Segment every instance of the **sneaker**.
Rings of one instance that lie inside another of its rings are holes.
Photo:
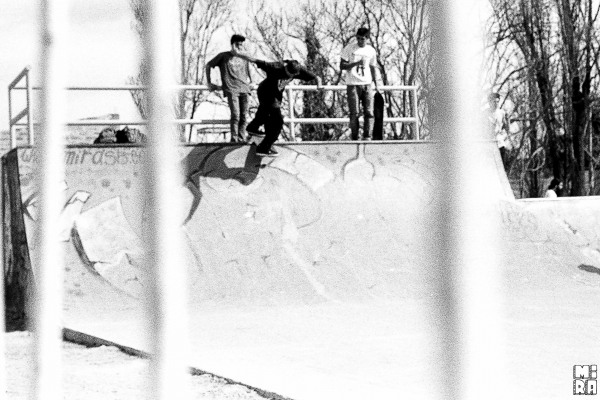
[[[265,136],[265,133],[263,132],[257,131],[259,130],[255,131],[246,130],[246,133],[250,136]]]
[[[272,149],[272,148],[266,151],[257,148],[256,152],[257,156],[264,157],[275,157],[279,155],[279,154],[276,150]]]

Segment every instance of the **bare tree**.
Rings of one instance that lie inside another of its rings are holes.
[[[339,67],[339,56],[343,47],[352,41],[358,27],[365,26],[371,30],[371,43],[378,55],[378,64],[383,83],[387,85],[394,84],[418,85],[421,90],[419,97],[428,90],[430,73],[428,11],[427,0],[341,0],[337,1],[317,0],[309,2],[300,7],[299,12],[284,13],[280,10],[269,9],[259,0],[255,5],[256,11],[252,27],[247,31],[264,54],[276,59],[295,58],[299,59],[321,76],[324,83],[339,84],[343,74]],[[347,115],[346,97],[341,93],[323,95],[304,93],[301,112],[306,118],[323,116],[340,117]],[[413,108],[406,93],[401,95],[386,93],[388,115],[398,116],[419,114],[421,124],[427,124],[425,101],[419,101],[419,112]],[[314,140],[328,140],[340,138],[344,131],[338,126],[302,127],[303,137]],[[399,132],[394,125],[389,135],[394,138],[409,138],[415,136],[406,126]],[[427,136],[428,130],[425,126],[423,130]]]
[[[231,21],[233,9],[235,5],[235,0],[180,0],[180,33],[179,38],[180,66],[179,84],[186,85],[198,85],[204,83],[204,65],[208,57],[213,51],[213,41],[220,30],[226,28]],[[207,101],[208,93],[199,91],[182,91],[174,104],[174,113],[179,118],[193,118],[203,102]],[[143,0],[130,0],[130,4],[134,17],[134,28],[141,38],[143,26],[141,22],[145,17],[147,11],[146,4]],[[145,97],[143,91],[132,91],[131,95],[142,117],[146,117]],[[146,71],[142,62],[137,76],[129,79],[130,84],[141,84],[144,80]],[[183,131],[182,129],[182,139],[184,139]]]
[[[521,122],[521,134],[530,137],[526,140],[524,136],[511,160],[530,170],[527,174],[522,170],[521,179],[526,177],[530,186],[529,194],[535,196],[540,192],[539,175],[551,175],[564,181],[571,195],[585,195],[585,170],[592,160],[586,158],[585,145],[591,134],[592,102],[597,96],[598,66],[598,29],[596,25],[599,9],[591,0],[491,0],[493,15],[490,25],[490,65],[492,72],[491,82],[496,91],[504,91],[516,106],[513,120]]]

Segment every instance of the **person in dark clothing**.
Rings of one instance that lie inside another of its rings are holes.
[[[238,57],[238,53],[244,49],[245,36],[235,34],[231,38],[231,51],[228,51],[220,53],[206,64],[205,71],[208,86],[211,91],[222,89],[227,99],[230,110],[230,120],[231,142],[246,142],[246,127],[247,121],[246,117],[248,110],[248,102],[251,91],[251,77],[248,62],[242,58]],[[213,85],[211,77],[211,68],[219,67],[221,75],[222,86]]]
[[[286,85],[296,78],[305,81],[317,80],[317,89],[322,90],[321,79],[311,72],[302,66],[295,60],[287,60],[283,62],[269,62],[252,58],[252,57],[240,54],[238,56],[254,64],[266,73],[266,77],[259,85],[257,91],[259,106],[254,118],[248,125],[246,131],[251,135],[255,135],[259,134],[259,128],[264,125],[265,134],[264,138],[257,147],[256,151],[258,156],[276,156],[277,152],[271,147],[280,136],[284,121],[281,111],[281,106],[283,95]]]

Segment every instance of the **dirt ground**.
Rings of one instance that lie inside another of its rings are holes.
[[[63,387],[65,400],[127,400],[148,398],[143,388],[148,367],[148,360],[127,355],[116,348],[103,346],[95,348],[90,348],[72,343],[64,342],[63,351],[64,380]],[[6,345],[7,399],[14,400],[28,399],[32,376],[32,335],[28,332],[13,332],[5,334]],[[222,379],[208,375],[191,376],[192,399],[218,399],[257,400],[266,398],[243,386],[230,384]]]

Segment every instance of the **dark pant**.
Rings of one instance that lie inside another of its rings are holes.
[[[246,141],[246,129],[247,121],[246,117],[248,110],[248,94],[244,93],[234,93],[226,92],[226,94],[230,110],[230,123],[231,141],[235,142]]]
[[[370,137],[371,132],[371,119],[373,118],[372,105],[373,91],[370,84],[368,85],[348,85],[347,88],[348,104],[350,116],[351,140],[358,140],[359,124],[359,119],[358,115],[359,109],[359,103],[362,103],[364,120],[363,135],[364,139]]]
[[[504,168],[507,169],[508,165],[508,152],[506,148],[507,147],[501,146],[503,147],[499,147],[501,158]]]
[[[258,132],[260,126],[264,124],[265,133],[265,137],[258,146],[257,150],[265,151],[269,150],[274,143],[275,143],[279,136],[283,127],[284,121],[280,108],[278,107],[259,105],[254,118],[248,125],[247,130],[251,132]]]

